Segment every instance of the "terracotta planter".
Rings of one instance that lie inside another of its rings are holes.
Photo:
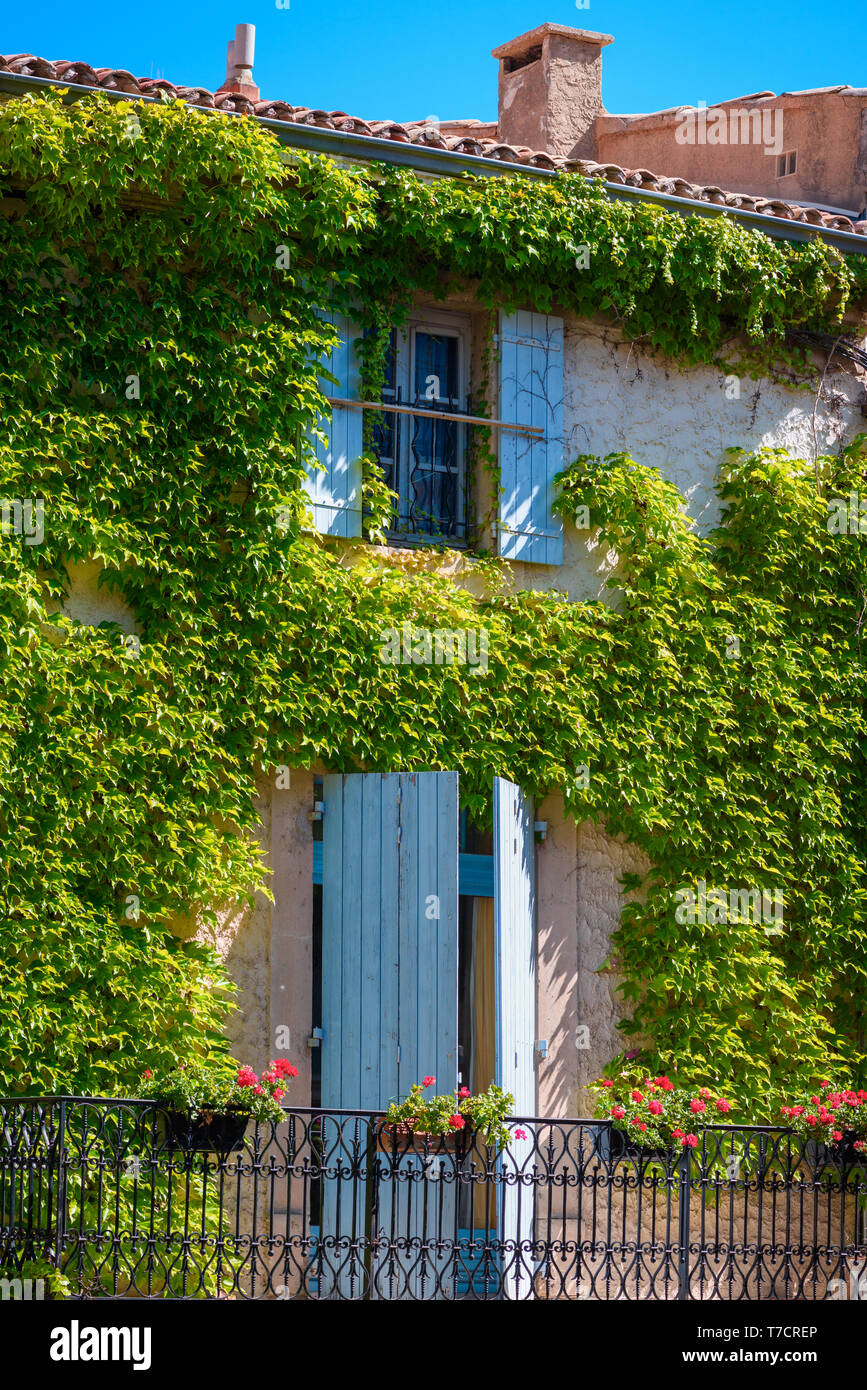
[[[468,1124],[462,1129],[445,1134],[436,1134],[417,1130],[407,1123],[395,1124],[380,1120],[377,1125],[376,1134],[377,1147],[380,1151],[397,1155],[409,1153],[430,1157],[448,1153],[463,1155],[472,1144],[472,1132]]]

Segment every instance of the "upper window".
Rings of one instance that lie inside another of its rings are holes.
[[[432,309],[414,317],[405,330],[394,330],[386,367],[383,404],[398,408],[385,413],[382,425],[376,431],[375,442],[388,485],[396,492],[398,500],[390,529],[390,538],[397,543],[440,541],[458,545],[466,543],[468,518],[468,455],[469,427],[458,418],[469,414],[469,318]]]
[[[778,156],[777,165],[777,177],[782,177],[796,173],[797,159],[797,152],[791,151],[782,154]]]

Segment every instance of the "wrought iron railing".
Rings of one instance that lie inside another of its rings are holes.
[[[65,1273],[77,1297],[486,1300],[509,1299],[820,1299],[848,1297],[867,1270],[867,1174],[860,1160],[802,1142],[791,1132],[744,1126],[713,1126],[701,1132],[698,1147],[677,1155],[632,1152],[604,1121],[533,1119],[511,1121],[512,1141],[502,1153],[485,1146],[478,1135],[426,1139],[393,1132],[378,1113],[292,1109],[278,1126],[249,1125],[238,1149],[199,1150],[153,1102],[70,1097],[0,1100],[0,1268],[21,1271],[28,1260],[46,1259]]]

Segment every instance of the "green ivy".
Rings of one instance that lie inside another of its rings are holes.
[[[863,1068],[864,938],[861,615],[867,583],[856,538],[829,538],[812,469],[776,454],[732,458],[724,530],[707,542],[688,531],[674,488],[624,457],[578,461],[563,475],[563,514],[583,504],[620,559],[621,607],[564,602],[556,593],[510,592],[500,562],[477,560],[489,596],[479,603],[444,578],[388,566],[374,548],[353,568],[305,530],[301,480],[324,405],[315,365],[334,335],[315,306],[350,309],[369,332],[361,372],[367,396],[378,394],[387,324],[406,321],[415,291],[442,296],[471,281],[480,302],[608,315],[629,335],[682,360],[715,362],[738,332],[771,359],[788,327],[832,328],[867,283],[863,258],[847,261],[822,242],[777,243],[721,218],[676,218],[652,207],[609,202],[598,185],[577,176],[423,181],[410,172],[291,155],[256,122],[191,112],[180,103],[134,106],[97,95],[67,106],[58,97],[12,99],[0,106],[0,194],[3,198],[0,498],[44,498],[44,543],[0,536],[0,842],[3,949],[0,959],[0,1085],[15,1092],[60,1088],[113,1093],[136,1085],[144,1062],[166,1071],[195,1052],[218,1058],[232,986],[214,951],[171,932],[178,913],[212,922],[219,907],[268,888],[256,835],[256,772],[320,762],[336,770],[456,768],[472,810],[485,814],[493,773],[513,778],[537,797],[559,788],[572,811],[628,835],[654,862],[644,903],[627,906],[615,951],[649,1056],[687,1076],[731,1078],[758,1093],[781,1070],[809,1081],[841,1055],[854,1073]],[[676,927],[671,894],[697,877],[786,885],[785,937]],[[489,630],[489,668],[383,665],[383,630],[402,624]],[[72,563],[91,559],[136,616],[138,643],[110,622],[91,628],[60,612]],[[366,423],[368,531],[381,538],[389,501]],[[864,452],[819,461],[824,487],[861,486]],[[741,661],[726,659],[729,633],[740,634]]]

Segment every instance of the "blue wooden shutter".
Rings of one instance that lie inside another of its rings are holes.
[[[428,1074],[436,1076],[438,1093],[455,1088],[457,1073],[458,810],[458,774],[431,773],[331,776],[324,778],[322,978],[322,1108],[379,1109]]]
[[[495,999],[496,1005],[496,1071],[498,1084],[515,1096],[515,1115],[529,1118],[535,1114],[535,912],[535,853],[533,809],[519,788],[505,779],[494,778],[494,898],[496,957]],[[534,1197],[532,1124],[524,1124],[527,1140],[513,1139],[501,1161],[504,1178],[500,1215],[503,1246],[504,1293],[510,1298],[526,1298],[532,1295]]]
[[[552,565],[563,564],[563,521],[553,513],[554,477],[563,467],[564,327],[562,318],[525,311],[500,315],[499,350],[499,418],[506,422],[543,428],[544,436],[536,437],[505,430],[499,431],[500,499],[500,555],[505,559]]]
[[[327,445],[315,441],[316,456],[323,467],[308,466],[306,489],[312,505],[314,526],[320,533],[348,538],[361,535],[362,479],[363,411],[334,405],[330,416],[322,422],[329,439]],[[359,399],[359,374],[355,345],[361,331],[344,315],[323,311],[319,317],[335,325],[341,339],[321,364],[338,379],[338,385],[320,377],[320,388],[326,396]]]

